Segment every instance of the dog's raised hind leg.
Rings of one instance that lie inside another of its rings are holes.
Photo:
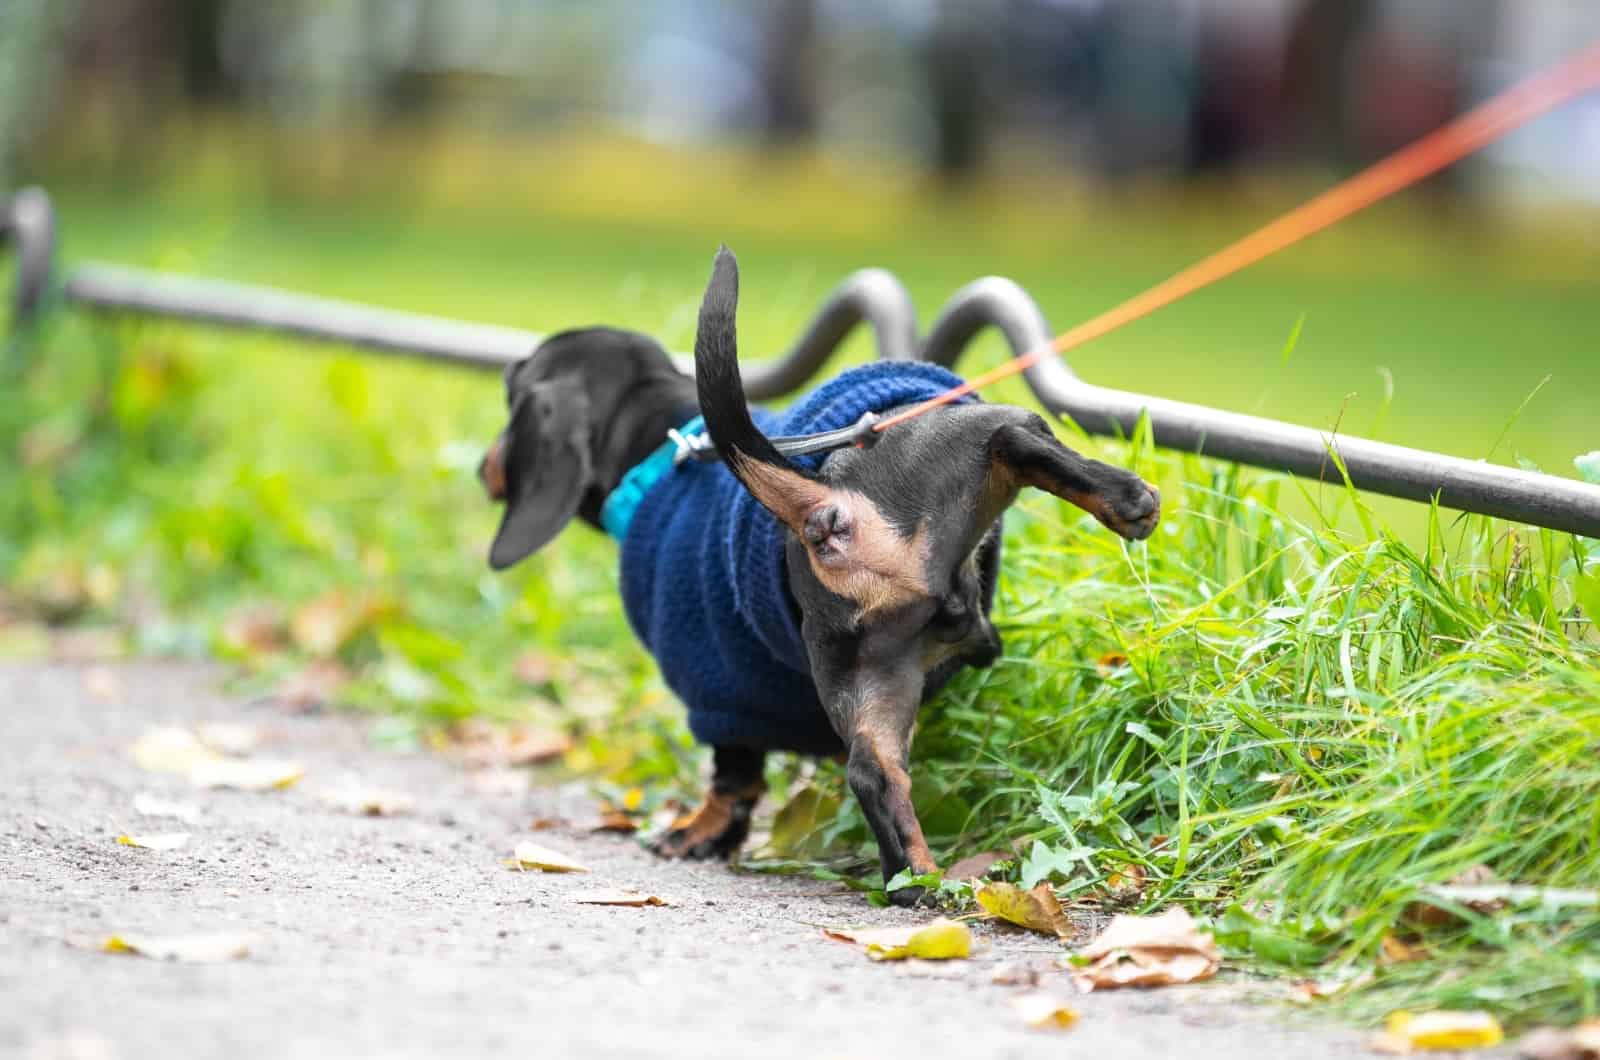
[[[719,746],[713,749],[713,776],[710,793],[696,810],[674,822],[674,826],[653,842],[651,849],[659,855],[671,858],[726,858],[739,849],[749,833],[751,815],[766,787],[763,775],[765,752],[748,748]]]

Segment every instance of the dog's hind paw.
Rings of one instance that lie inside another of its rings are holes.
[[[701,860],[712,858],[726,859],[740,848],[748,835],[751,815],[757,798],[713,793],[695,812],[680,819],[668,830],[653,840],[648,847],[656,854],[665,858]]]

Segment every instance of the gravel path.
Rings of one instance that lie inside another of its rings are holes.
[[[1101,993],[1073,1000],[1082,1020],[1067,1033],[1023,1029],[1006,1003],[1019,989],[990,982],[997,964],[1029,960],[1048,970],[1049,984],[1068,987],[1041,939],[979,926],[980,951],[970,961],[910,967],[870,963],[851,946],[822,938],[816,924],[905,923],[919,914],[877,909],[822,882],[732,874],[724,866],[658,863],[630,838],[562,830],[528,833],[535,816],[582,816],[573,791],[488,792],[439,756],[375,751],[358,718],[288,716],[273,706],[244,704],[219,693],[220,671],[195,666],[0,664],[0,1057],[452,1057],[514,1052],[537,1057],[800,1057],[817,1058],[1101,1056],[1117,1060],[1365,1056],[1358,1033],[1285,1028],[1278,1008],[1246,1001],[1250,986],[1226,980],[1168,991]],[[200,720],[252,722],[271,740],[264,752],[295,758],[308,768],[299,786],[263,794],[193,790],[182,777],[139,770],[127,748],[150,725]],[[93,945],[113,933],[253,932],[260,940],[248,958],[221,964],[167,963],[99,952]],[[139,817],[132,804],[140,792],[201,807],[187,847],[165,853],[117,845],[117,834],[187,827]],[[319,794],[349,778],[411,795],[413,813],[372,819],[331,807]],[[594,867],[589,877],[510,872],[500,862],[520,838],[556,845]],[[672,901],[665,909],[576,906],[568,895],[578,888],[641,886]]]

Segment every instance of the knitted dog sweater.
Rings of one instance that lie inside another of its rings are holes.
[[[691,732],[701,743],[826,754],[844,749],[820,703],[801,634],[799,610],[787,586],[784,527],[749,494],[722,463],[686,462],[664,475],[642,498],[621,543],[621,594],[630,625],[655,658],[668,685],[688,707]],[[941,366],[915,362],[879,362],[843,373],[780,415],[752,409],[754,421],[770,437],[807,434],[851,426],[865,414],[928,400],[961,382]],[[814,470],[826,454],[793,457],[797,464]]]

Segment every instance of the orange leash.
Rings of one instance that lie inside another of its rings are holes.
[[[1533,76],[1247,236],[1112,309],[1057,336],[1050,344],[1023,354],[932,399],[874,424],[873,431],[882,431],[1026,369],[1051,353],[1062,354],[1152,313],[1288,247],[1417,182],[1489,144],[1535,118],[1600,86],[1600,44],[1596,44],[1549,70]]]

